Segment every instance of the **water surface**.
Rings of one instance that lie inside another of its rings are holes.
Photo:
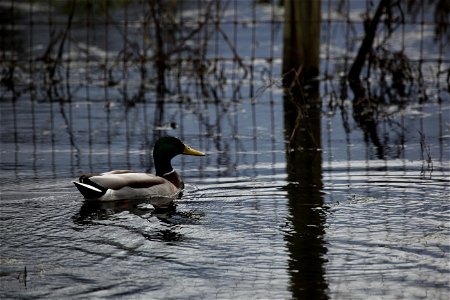
[[[71,182],[81,171],[104,170],[111,168],[145,169],[151,148],[142,145],[144,130],[140,123],[124,141],[119,137],[131,115],[142,116],[132,109],[127,114],[110,112],[111,127],[98,128],[95,135],[108,135],[108,131],[117,133],[109,136],[118,141],[110,144],[97,140],[84,149],[81,140],[90,138],[77,129],[76,140],[67,139],[67,128],[60,124],[61,112],[54,111],[53,128],[39,116],[53,109],[61,111],[58,104],[38,104],[34,111],[34,128],[24,122],[32,116],[21,103],[2,102],[2,106],[1,253],[1,274],[2,298],[112,297],[191,298],[287,298],[309,296],[320,298],[344,298],[385,297],[445,299],[449,292],[449,184],[448,137],[426,128],[432,159],[431,164],[421,157],[419,141],[414,129],[404,131],[408,139],[400,157],[376,158],[376,150],[356,132],[349,135],[339,134],[339,117],[323,117],[323,141],[320,186],[312,186],[313,181],[300,175],[293,181],[286,164],[286,145],[279,122],[259,123],[258,127],[240,128],[240,135],[234,138],[185,135],[185,142],[208,153],[204,158],[191,157],[175,158],[174,165],[183,175],[188,184],[184,197],[176,202],[176,211],[156,212],[146,203],[125,202],[96,205],[85,204]],[[410,116],[413,125],[421,126],[422,118]],[[246,111],[239,115],[241,125],[249,117]],[[326,128],[329,123],[337,124],[332,131]],[[71,107],[75,120],[78,105]],[[434,121],[435,112],[423,124]],[[258,131],[255,138],[248,132]],[[23,113],[7,113],[12,109]],[[169,134],[180,135],[176,129]]]
[[[155,92],[153,64],[144,65],[132,55],[153,52],[145,44],[141,4],[109,11],[108,18],[89,13],[77,15],[66,40],[63,58],[51,86],[47,81],[48,71],[41,58],[54,34],[67,28],[67,13],[38,6],[0,5],[3,12],[10,6],[20,13],[8,27],[2,55],[12,59],[16,77],[12,86],[0,85],[0,166],[0,299],[40,298],[251,299],[447,299],[450,292],[450,113],[445,45],[433,42],[432,13],[424,12],[421,20],[406,22],[388,40],[394,49],[399,44],[423,77],[409,84],[426,98],[419,101],[415,95],[381,107],[377,121],[378,145],[354,122],[343,76],[348,70],[364,28],[360,16],[368,12],[365,3],[351,0],[347,13],[335,13],[334,1],[323,1],[319,95],[320,108],[306,107],[294,139],[289,139],[296,124],[285,112],[286,95],[281,87],[281,66],[283,12],[278,6],[242,1],[226,1],[227,5],[214,5],[213,17],[221,16],[220,24],[214,23],[187,41],[188,48],[206,42],[204,60],[212,70],[201,78],[189,71],[193,63],[181,54],[170,58],[183,60],[165,74],[169,91],[164,97]],[[71,182],[84,172],[102,172],[117,168],[154,172],[150,150],[160,135],[176,135],[191,146],[207,153],[206,157],[177,157],[172,162],[187,184],[183,198],[176,201],[175,211],[156,211],[148,203],[126,202],[87,205]],[[185,21],[188,33],[210,6],[194,1],[186,1],[175,17]],[[390,91],[373,77],[372,92]],[[123,38],[136,41],[132,50]]]

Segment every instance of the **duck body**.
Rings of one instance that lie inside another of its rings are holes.
[[[182,190],[183,184],[179,178],[178,174],[174,173],[178,177],[176,181],[171,181],[166,178],[147,173],[139,173],[127,170],[117,170],[98,174],[85,174],[80,176],[79,182],[73,182],[88,201],[106,201],[144,199],[148,197],[163,197],[176,198]]]
[[[86,201],[99,201],[138,200],[150,200],[150,203],[159,206],[168,206],[172,201],[180,196],[184,187],[184,183],[171,165],[171,159],[179,154],[200,156],[204,156],[204,153],[191,148],[176,138],[172,137],[163,137],[156,142],[153,152],[153,157],[156,170],[156,175],[145,173],[140,173],[127,170],[116,170],[103,173],[84,174],[79,177],[79,181],[73,181],[78,190],[84,197]]]

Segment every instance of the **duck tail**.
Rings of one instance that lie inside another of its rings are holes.
[[[87,199],[95,199],[99,198],[105,194],[106,190],[101,190],[96,187],[93,186],[85,183],[73,181],[73,182],[81,194]]]

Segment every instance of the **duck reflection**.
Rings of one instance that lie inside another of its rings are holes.
[[[196,224],[205,215],[201,212],[193,211],[177,211],[176,205],[163,208],[156,208],[149,203],[148,200],[125,200],[121,201],[101,202],[91,202],[85,201],[80,208],[79,212],[72,217],[73,222],[81,227],[77,226],[76,230],[84,230],[90,225],[97,225],[101,224],[116,228],[118,227],[122,229],[141,234],[143,238],[149,241],[160,241],[172,244],[183,240],[184,236],[180,231],[181,225],[188,224]],[[119,222],[118,215],[123,212],[128,212],[133,215],[138,216],[145,222],[149,222],[148,226],[141,226],[135,227],[136,222]],[[111,220],[113,222],[103,223],[103,220]]]
[[[148,200],[121,200],[123,201],[95,202],[85,201],[77,214],[73,216],[73,222],[78,225],[89,225],[96,224],[96,221],[112,219],[122,212],[128,212],[144,219],[149,220],[154,217],[160,221],[167,224],[190,224],[194,223],[204,215],[200,212],[185,212],[177,211],[175,204],[162,208],[155,206]]]

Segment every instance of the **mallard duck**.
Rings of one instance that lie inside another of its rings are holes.
[[[94,174],[84,174],[79,177],[79,181],[72,181],[87,201],[111,201],[120,200],[157,199],[157,203],[161,206],[167,205],[179,196],[184,187],[184,184],[180,177],[172,167],[171,162],[172,158],[180,154],[199,156],[204,156],[205,154],[186,145],[177,138],[168,136],[159,139],[155,144],[153,151],[153,156],[156,174],[140,173],[134,172],[127,170],[116,170],[104,173]]]

